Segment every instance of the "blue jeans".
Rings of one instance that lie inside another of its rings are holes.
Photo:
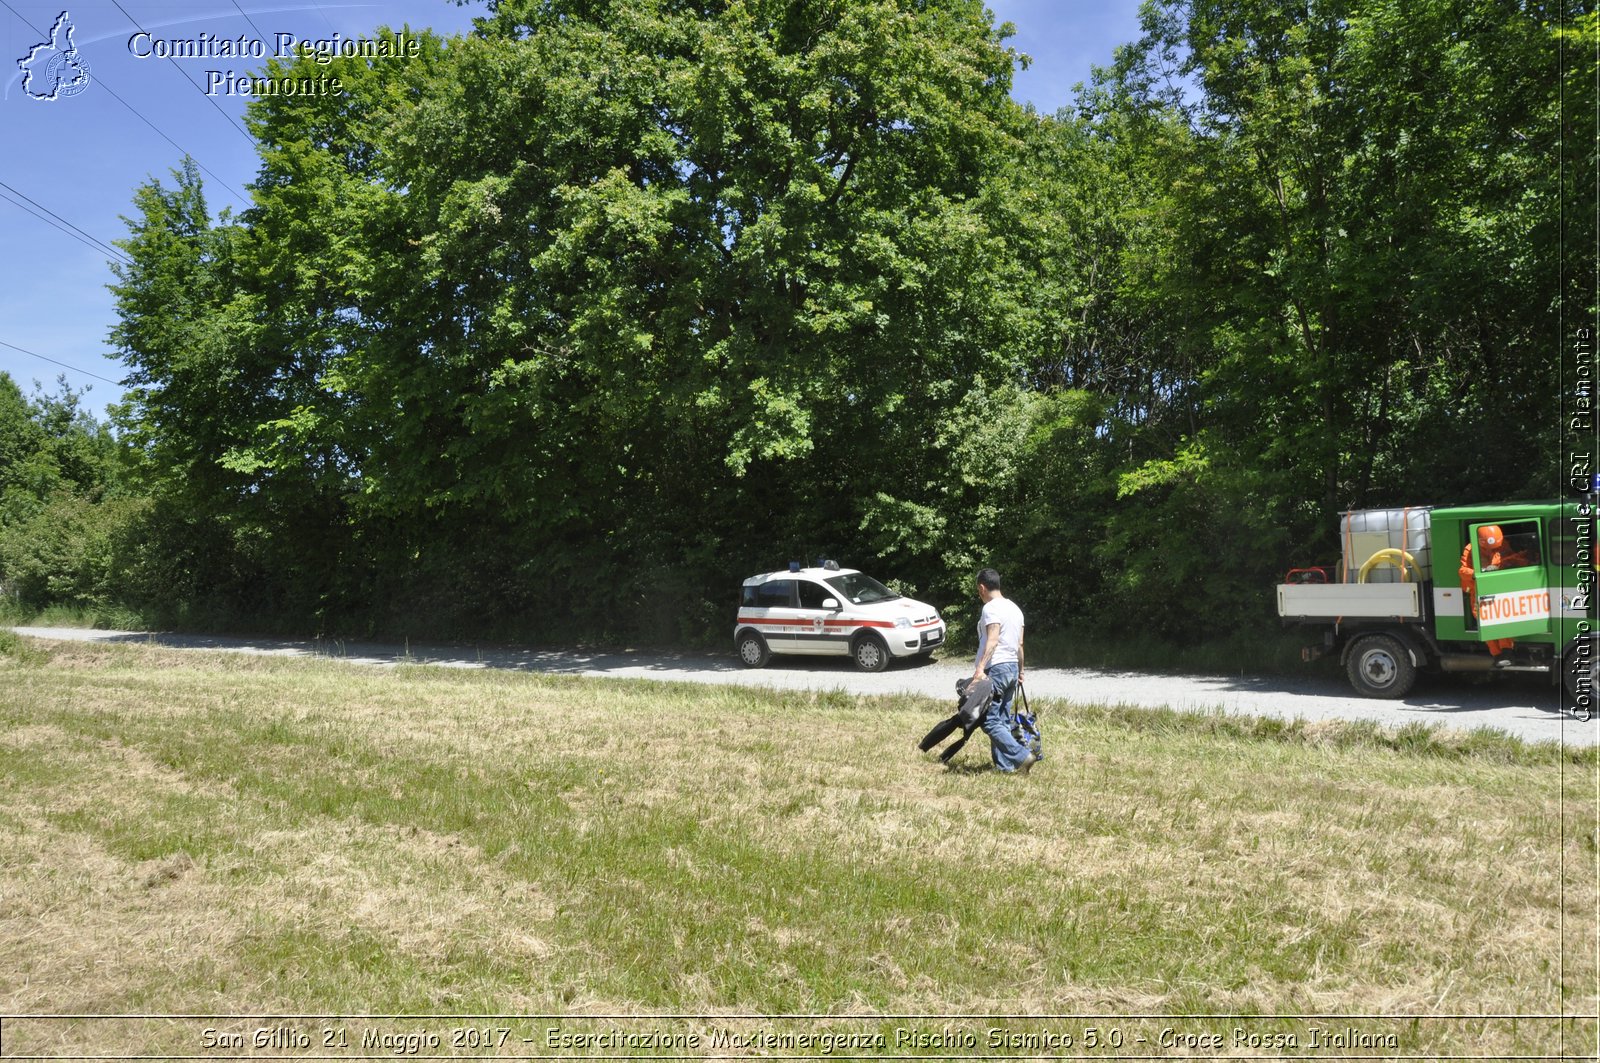
[[[992,760],[997,770],[1008,773],[1017,770],[1030,753],[1012,734],[1011,708],[1018,682],[1018,665],[1014,662],[991,665],[987,673],[1000,695],[991,705],[981,723],[981,727],[990,740]]]

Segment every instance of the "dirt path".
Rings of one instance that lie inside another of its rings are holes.
[[[1562,711],[1560,694],[1541,676],[1504,677],[1480,686],[1455,677],[1423,678],[1410,696],[1393,702],[1354,697],[1343,683],[1281,676],[1249,677],[1190,676],[1033,667],[1027,672],[1026,688],[1031,698],[1221,711],[1289,719],[1370,719],[1392,727],[1419,721],[1460,730],[1488,727],[1529,740],[1591,746],[1600,742],[1600,719],[1583,722]],[[764,670],[745,669],[733,657],[682,653],[590,653],[554,650],[475,649],[461,646],[381,644],[317,640],[303,641],[60,628],[17,627],[11,630],[33,638],[99,642],[149,642],[169,648],[331,658],[378,666],[412,663],[451,667],[500,668],[560,674],[806,689],[838,689],[857,694],[912,692],[940,699],[951,698],[955,681],[969,672],[965,661],[951,660],[898,665],[879,675],[857,672],[846,659],[777,658]]]

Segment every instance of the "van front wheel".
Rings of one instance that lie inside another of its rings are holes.
[[[856,667],[862,671],[875,673],[884,671],[888,665],[890,657],[887,647],[876,635],[860,635],[852,645],[852,654]]]

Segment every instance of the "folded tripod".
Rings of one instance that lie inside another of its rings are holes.
[[[960,728],[962,736],[940,753],[940,760],[947,764],[964,745],[981,722],[994,696],[994,685],[988,677],[972,684],[970,677],[957,681],[958,706],[951,716],[935,725],[921,741],[918,748],[924,752],[930,751]]]

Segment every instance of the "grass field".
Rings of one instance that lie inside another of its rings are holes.
[[[1107,1055],[1112,1030],[1126,1053],[1217,1056],[1331,1044],[1333,1054],[1372,1055],[1371,1036],[1403,1056],[1593,1053],[1596,1003],[1596,755],[1505,740],[1053,704],[1044,707],[1048,756],[1027,779],[992,775],[980,734],[949,771],[913,744],[950,707],[944,703],[424,668],[372,669],[327,662],[23,641],[0,634],[1,1012],[4,1054],[249,1054],[264,1021],[202,1015],[430,1016],[429,1020],[288,1020],[274,1036],[310,1055],[367,1039],[374,1055],[408,1055],[404,1036],[446,1036],[433,1055],[548,1052],[546,1030],[658,1030],[703,1037],[691,1054],[744,1054],[764,1046],[821,1055],[819,1036],[844,1030],[887,1039],[856,1054],[986,1053],[994,1036],[1054,1036],[1057,1054]],[[61,1019],[60,1015],[196,1015],[169,1021]]]

